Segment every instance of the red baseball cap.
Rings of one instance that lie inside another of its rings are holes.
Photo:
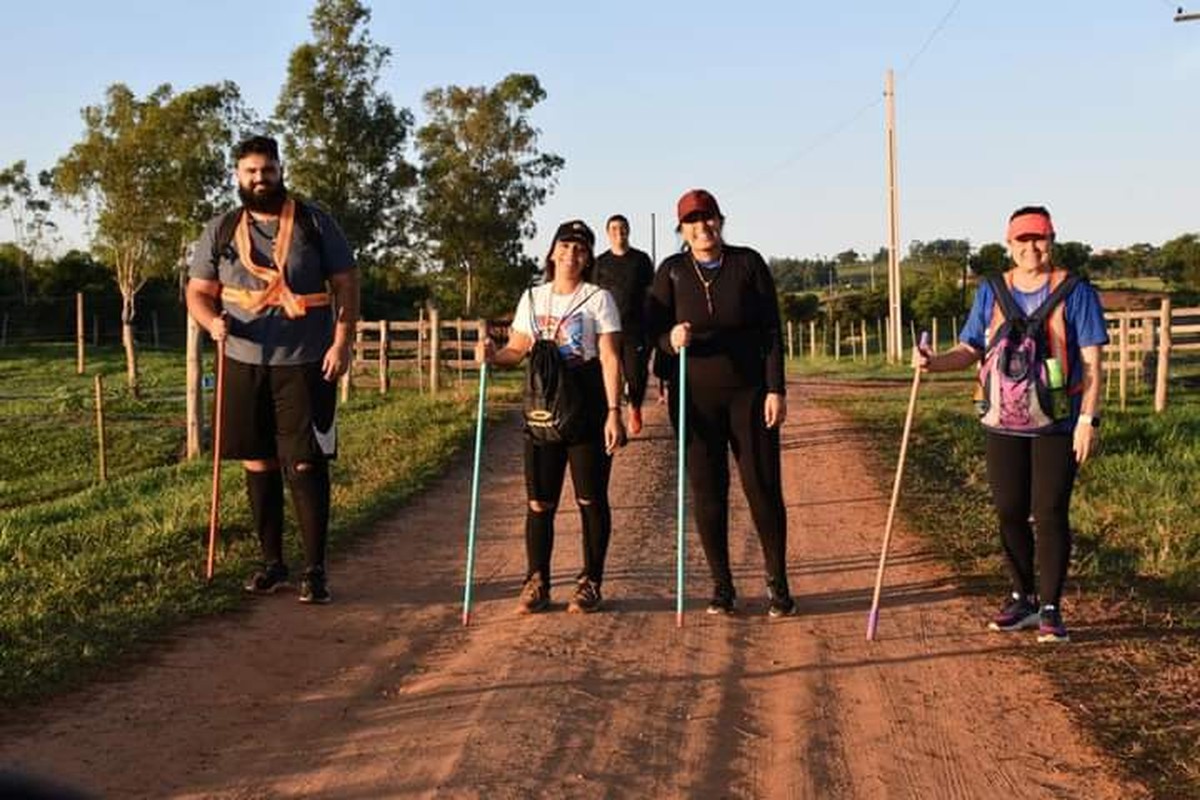
[[[1011,219],[1008,225],[1006,236],[1006,240],[1016,240],[1024,236],[1033,236],[1039,238],[1052,238],[1055,232],[1050,216],[1034,212],[1030,212]]]
[[[677,218],[679,222],[683,222],[685,218],[693,214],[702,213],[706,216],[716,217],[720,218],[722,215],[717,201],[713,195],[704,189],[692,189],[682,195],[677,204]]]

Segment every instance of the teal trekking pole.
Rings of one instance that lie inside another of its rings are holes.
[[[687,346],[679,348],[679,360],[678,383],[676,390],[678,406],[678,423],[677,428],[678,442],[677,491],[677,589],[676,617],[677,627],[683,627],[685,592],[685,571],[686,549],[685,527],[686,509],[686,389],[687,367]]]
[[[467,542],[466,569],[462,621],[463,626],[469,625],[473,580],[475,543],[478,519],[478,506],[480,486],[480,473],[485,423],[485,404],[487,385],[488,364],[484,360],[480,366],[479,385],[471,492]]]

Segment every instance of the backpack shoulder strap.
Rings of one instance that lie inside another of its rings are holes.
[[[296,203],[297,208],[296,223],[300,229],[304,239],[320,251],[322,243],[322,233],[316,207],[312,204],[297,198]]]
[[[991,288],[996,302],[999,306],[1001,312],[1006,320],[1023,319],[1025,315],[1017,304],[1008,286],[1007,280],[1004,275],[993,275],[988,277],[987,282]]]
[[[212,246],[212,255],[214,262],[218,261],[222,251],[232,243],[236,227],[243,209],[239,206],[224,213],[218,223],[214,234]]]
[[[1038,324],[1042,324],[1054,311],[1057,307],[1081,281],[1080,275],[1069,273],[1057,286],[1040,306],[1030,315],[1030,319]]]

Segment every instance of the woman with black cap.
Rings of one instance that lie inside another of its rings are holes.
[[[707,611],[711,614],[731,614],[737,601],[728,554],[729,484],[728,452],[732,449],[766,564],[769,616],[778,617],[796,613],[786,571],[787,523],[781,483],[780,427],[786,418],[785,380],[780,319],[773,279],[763,258],[753,249],[726,244],[722,237],[724,218],[714,197],[704,189],[687,191],[677,203],[678,229],[686,245],[685,251],[666,258],[656,272],[650,300],[651,331],[661,349],[672,355],[687,346],[687,420],[686,443],[687,469],[697,526],[715,587]],[[669,404],[674,424],[678,405]],[[678,387],[677,372],[671,384]]]
[[[619,312],[610,293],[588,282],[594,267],[594,235],[585,223],[575,219],[559,226],[543,266],[548,281],[525,292],[518,303],[507,344],[497,351],[485,340],[483,356],[489,364],[510,367],[520,364],[539,339],[553,341],[564,364],[564,381],[569,381],[585,405],[581,430],[562,441],[536,441],[530,433],[525,440],[524,464],[528,501],[525,538],[528,566],[517,612],[536,613],[549,607],[554,518],[568,464],[582,521],[584,566],[577,580],[567,611],[587,613],[600,609],[603,570],[612,526],[607,483],[612,452],[626,441],[619,406],[621,385]]]

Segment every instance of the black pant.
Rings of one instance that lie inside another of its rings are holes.
[[[760,541],[768,576],[779,592],[788,590],[786,570],[787,522],[781,482],[780,434],[778,428],[768,429],[763,422],[765,391],[762,387],[695,387],[688,385],[686,457],[693,512],[714,583],[732,587],[728,548],[730,475],[727,456],[731,448],[737,462],[740,479]],[[672,423],[677,428],[677,403],[673,401],[669,407]]]
[[[621,338],[621,354],[623,375],[626,386],[626,398],[632,407],[639,408],[643,405],[648,379],[649,351],[643,336],[634,330],[623,334]]]
[[[528,437],[525,442],[525,472],[528,500],[543,506],[541,511],[528,507],[526,526],[527,577],[539,573],[549,586],[554,533],[553,525],[556,508],[560,498],[568,464],[582,521],[584,574],[597,583],[601,583],[611,531],[611,511],[608,499],[608,480],[611,458],[605,451],[602,427],[597,436],[594,429],[582,442],[568,443],[534,444]]]
[[[988,477],[998,518],[1006,559],[1012,578],[1014,591],[1026,596],[1034,594],[1036,586],[1042,603],[1059,605],[1068,569],[1072,543],[1069,521],[1069,505],[1077,467],[1069,434],[1025,437],[988,433],[986,437],[986,460]],[[1030,519],[1031,512],[1037,532],[1036,543]],[[1039,574],[1035,582],[1035,552]]]

